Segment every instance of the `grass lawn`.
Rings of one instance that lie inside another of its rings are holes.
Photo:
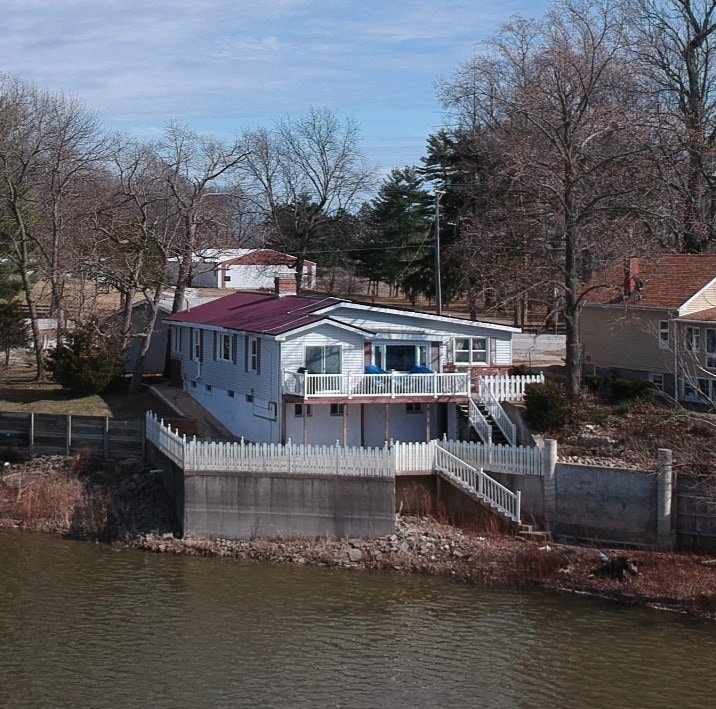
[[[142,418],[147,410],[151,410],[164,417],[174,417],[175,413],[148,392],[144,392],[134,395],[113,392],[104,394],[80,397],[68,393],[55,383],[49,382],[38,383],[34,381],[34,371],[27,367],[15,367],[8,369],[0,370],[0,412],[33,412],[31,413],[94,416],[109,416],[115,418]]]

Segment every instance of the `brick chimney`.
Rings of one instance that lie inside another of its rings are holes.
[[[640,290],[639,267],[639,260],[636,258],[630,257],[625,264],[624,269],[624,280],[623,291],[624,297],[629,297],[636,291]]]
[[[289,296],[297,294],[296,287],[296,279],[294,273],[279,273],[274,280],[274,293],[278,296]]]

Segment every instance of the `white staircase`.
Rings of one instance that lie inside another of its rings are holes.
[[[434,465],[436,472],[468,495],[505,519],[520,524],[521,492],[513,492],[492,478],[483,471],[470,465],[451,453],[436,441]]]

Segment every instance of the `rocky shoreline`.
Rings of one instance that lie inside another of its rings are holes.
[[[118,463],[110,471],[90,461],[55,456],[8,468],[0,481],[0,527],[9,526],[116,544],[124,547],[160,553],[226,558],[239,563],[262,562],[422,574],[446,577],[492,589],[538,589],[585,594],[641,606],[684,612],[700,618],[716,620],[716,557],[674,552],[628,551],[628,560],[635,566],[636,574],[604,573],[616,559],[624,559],[624,551],[593,548],[548,542],[521,541],[511,537],[470,532],[426,518],[397,516],[395,533],[378,539],[314,539],[302,538],[234,540],[212,539],[178,535],[170,504],[158,479],[146,471],[142,461],[132,459]]]

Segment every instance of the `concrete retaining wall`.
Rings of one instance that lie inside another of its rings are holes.
[[[558,463],[555,470],[556,486],[556,512],[552,527],[556,532],[573,536],[612,541],[650,544],[657,544],[658,477],[656,473],[624,469],[603,468],[585,465]]]
[[[395,520],[394,478],[382,478],[338,476],[305,476],[278,474],[232,473],[211,473],[185,474],[183,528],[185,532],[201,536],[237,539],[260,536],[355,537],[378,537],[394,532]]]

